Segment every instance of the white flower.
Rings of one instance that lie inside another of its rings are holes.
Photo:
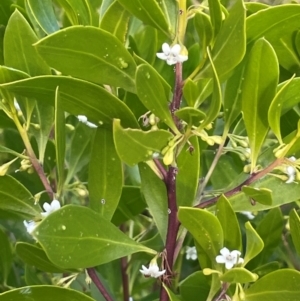
[[[241,211],[240,213],[246,216],[247,216],[247,218],[251,220],[255,218],[255,216],[249,211]]]
[[[197,253],[196,248],[195,246],[191,247],[188,246],[186,250],[186,258],[187,260],[191,259],[192,260],[196,260],[197,258]]]
[[[142,266],[142,270],[139,271],[144,275],[144,276],[157,278],[163,275],[166,271],[166,270],[159,271],[159,268],[156,262],[156,259],[150,262],[149,268],[146,268],[143,264]]]
[[[21,111],[21,109],[16,99],[14,97],[14,106],[17,111]]]
[[[226,270],[227,269],[231,269],[235,264],[239,264],[244,262],[244,259],[239,257],[241,254],[241,252],[236,250],[235,250],[231,252],[225,247],[220,250],[221,255],[216,256],[216,262],[219,263],[225,263]]]
[[[45,203],[44,202],[43,207],[45,211],[46,212],[42,212],[41,214],[43,217],[47,217],[49,215],[53,212],[61,208],[60,202],[58,200],[54,200],[50,203],[52,204]]]
[[[34,221],[29,221],[28,223],[25,219],[23,222],[25,226],[28,233],[31,234],[34,230],[37,225]]]
[[[176,44],[171,47],[167,43],[163,43],[162,48],[163,52],[161,53],[156,53],[156,56],[161,59],[166,61],[168,65],[173,65],[179,62],[181,63],[187,60],[189,56],[180,54],[181,48],[182,47],[178,44]]]
[[[87,117],[84,115],[78,115],[77,117],[79,121],[85,124],[91,128],[95,128],[98,127],[94,124],[88,121]]]
[[[296,171],[295,167],[291,166],[287,166],[286,169],[286,173],[288,177],[288,180],[284,183],[290,183],[294,182],[296,175]]]

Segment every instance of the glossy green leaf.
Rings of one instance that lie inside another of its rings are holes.
[[[149,252],[153,254],[156,252],[139,244],[124,234],[116,227],[97,213],[89,208],[73,205],[68,205],[52,213],[40,223],[33,233],[45,251],[49,259],[56,265],[62,268],[83,268],[96,266],[137,252]]]
[[[243,185],[242,190],[250,199],[249,201],[253,200],[254,201],[260,203],[264,205],[272,205],[272,192],[270,189],[264,188],[256,188],[249,186],[244,186]]]
[[[211,56],[209,52],[208,55],[212,67],[213,73],[213,93],[210,106],[207,113],[206,117],[203,121],[199,127],[199,130],[204,128],[216,119],[219,113],[221,106],[222,95],[221,94],[221,90],[219,78],[216,70]]]
[[[176,183],[177,202],[178,206],[191,206],[195,198],[199,181],[200,167],[200,152],[199,145],[197,137],[193,136],[189,141],[191,144],[192,149],[189,150],[188,144],[186,145],[179,155],[177,159],[177,167],[179,172],[177,176]]]
[[[4,66],[0,66],[0,82],[1,84],[4,83],[15,81],[27,78],[30,76],[28,74],[22,71],[12,68]]]
[[[92,144],[92,148],[89,166],[89,177],[88,182],[90,202],[90,207],[97,212],[104,218],[110,221],[117,207],[122,192],[123,180],[123,172],[122,163],[117,154],[114,144],[113,137],[113,133],[109,130],[102,128],[98,128]]]
[[[208,0],[210,15],[214,37],[216,37],[222,25],[222,12],[221,7],[220,0]]]
[[[146,201],[149,210],[162,239],[165,243],[167,232],[168,215],[167,200],[167,194],[166,187],[164,183],[151,169],[146,163],[139,163],[139,168],[141,179],[141,191]]]
[[[27,159],[28,157],[17,152],[4,146],[0,145],[0,153],[6,153],[11,154],[17,157],[19,157],[23,159]]]
[[[298,214],[296,210],[294,209],[293,209],[290,211],[289,218],[290,232],[292,237],[293,243],[298,254],[300,254],[300,219]]]
[[[242,0],[238,0],[233,3],[229,10],[229,16],[225,20],[220,30],[217,35],[212,52],[212,60],[217,71],[219,77],[221,78],[239,64],[244,56],[246,49],[246,37],[245,26],[246,22],[244,5]],[[212,72],[211,62],[206,64],[199,74],[196,78],[207,77],[211,76]],[[216,26],[212,19],[212,24],[216,31]],[[217,2],[219,1],[211,0],[211,2]]]
[[[127,164],[131,166],[143,161],[147,161],[152,159],[154,152],[160,153],[162,149],[168,145],[168,141],[174,136],[171,133],[164,130],[147,131],[147,132],[140,130],[130,129],[123,129],[120,125],[120,120],[116,119],[115,118],[113,126],[114,136],[114,140],[119,157]],[[127,152],[129,148],[131,151]]]
[[[163,286],[165,290],[166,290],[169,297],[170,301],[181,301],[182,299],[180,297],[170,290],[170,288],[168,288],[163,282]]]
[[[265,264],[258,267],[251,271],[257,274],[260,278],[270,273],[280,269],[281,267],[279,262],[272,262]]]
[[[225,196],[221,196],[218,201],[216,205],[216,215],[221,225],[223,230],[224,240],[224,246],[230,250],[242,250],[242,242],[241,233],[238,221],[236,215],[233,210],[228,200]]]
[[[0,279],[1,283],[6,285],[9,274],[11,269],[11,265],[13,260],[13,257],[12,248],[7,234],[0,228]]]
[[[96,27],[91,27],[73,26],[55,33],[46,37],[35,44],[35,48],[47,63],[50,66],[66,75],[70,75],[76,77],[99,84],[106,84],[121,87],[128,91],[135,92],[135,85],[134,78],[136,69],[136,65],[132,57],[121,42],[114,35]],[[93,43],[88,42],[93,40]]]
[[[111,3],[111,4],[105,12],[105,13],[102,17],[100,23],[100,28],[107,31],[111,33],[115,36],[123,43],[125,43],[126,35],[127,33],[130,16],[129,12],[116,0]]]
[[[17,256],[25,263],[31,266],[35,266],[38,269],[42,271],[53,273],[61,273],[67,271],[59,267],[50,262],[44,250],[37,246],[28,243],[18,242],[15,249],[16,251]]]
[[[90,8],[88,4],[88,1],[66,0],[58,0],[58,2],[63,8],[65,13],[72,25],[91,25],[92,23],[92,18]]]
[[[193,108],[188,107],[184,107],[176,111],[175,114],[178,118],[184,121],[190,126],[194,126],[198,127],[203,120],[205,119],[206,115],[205,113],[200,110]]]
[[[198,80],[196,83],[189,78],[185,81],[185,83],[183,89],[183,95],[185,99],[190,107],[198,108],[201,103],[212,93],[212,89],[213,83],[212,79],[206,79],[206,78]]]
[[[159,1],[158,3],[163,13],[168,25],[168,31],[171,33],[169,34],[173,36],[175,35],[178,21],[178,5],[177,1],[169,0],[162,0],[164,1]]]
[[[129,12],[141,20],[146,24],[148,24],[160,30],[168,35],[171,29],[163,12],[157,1],[153,0],[144,1],[140,0],[133,0],[129,1],[125,0],[118,0]]]
[[[198,271],[194,273],[185,278],[180,284],[180,295],[182,296],[183,300],[190,300],[207,301],[207,297],[210,289],[210,286],[208,282],[208,277],[204,275],[202,271]]]
[[[59,76],[43,76],[1,85],[0,87],[19,95],[36,98],[40,102],[54,106],[55,98],[55,90],[58,85],[62,102],[63,110],[75,115],[85,115],[92,123],[98,124],[107,123],[111,125],[113,118],[121,118],[123,126],[137,128],[138,124],[132,113],[125,104],[102,87],[82,80],[69,77]]]
[[[258,12],[259,11],[263,9],[269,8],[269,5],[263,3],[253,2],[246,2],[245,5],[247,13],[247,16]]]
[[[60,95],[59,91],[59,87],[57,87],[55,94],[55,139],[56,161],[56,165],[58,178],[57,191],[58,195],[61,195],[65,179],[65,154],[66,148],[65,125],[65,115],[64,113]]]
[[[31,193],[17,180],[10,176],[0,176],[0,209],[17,214],[22,217],[29,219],[34,217],[38,215],[41,211],[39,205],[34,205],[34,199]]]
[[[267,275],[260,279],[249,288],[245,290],[245,301],[262,301],[260,300],[269,301],[278,301],[282,300],[289,301],[294,301],[299,299],[300,285],[300,273],[297,271],[289,269],[283,269],[271,273]]]
[[[254,282],[258,279],[258,275],[251,272],[244,268],[238,267],[226,271],[221,277],[220,275],[220,280],[225,282],[232,283],[243,283]]]
[[[285,82],[284,83],[279,90],[272,101],[269,108],[268,113],[268,119],[269,125],[271,129],[281,144],[283,143],[281,134],[280,123],[280,118],[282,114],[283,106],[284,108],[286,102],[290,96],[291,90],[289,87],[293,82],[293,76],[291,79]]]
[[[193,237],[206,253],[212,262],[213,265],[216,265],[215,258],[219,253],[223,245],[223,231],[220,223],[216,216],[209,212],[205,210],[185,207],[180,207],[178,213],[178,219],[186,229],[190,232]]]
[[[224,100],[223,104],[224,108],[224,117],[226,124],[226,129],[229,129],[232,124],[237,118],[241,113],[242,104],[241,99],[242,84],[244,79],[245,64],[244,61],[233,71],[233,74],[226,83],[224,94]]]
[[[123,186],[123,188],[120,200],[117,208],[112,219],[112,221],[116,226],[120,225],[126,221],[134,218],[134,216],[140,213],[146,208],[146,204],[143,198],[142,197],[140,187],[132,186]]]
[[[256,227],[256,231],[257,233],[263,241],[264,245],[264,249],[254,260],[251,264],[254,268],[265,262],[268,261],[274,251],[282,241],[282,235],[284,228],[285,221],[284,221],[282,213],[280,208],[274,208],[268,212]]]
[[[49,68],[38,54],[34,47],[32,45],[38,40],[34,32],[26,20],[20,12],[17,9],[11,16],[6,29],[4,39],[4,57],[5,65],[25,72],[30,75],[33,76],[45,74],[50,74],[50,70]],[[16,53],[22,53],[22,55],[16,55]]]
[[[175,125],[170,112],[168,105],[170,93],[170,87],[151,65],[142,64],[138,66],[136,74],[136,80],[137,94],[144,106],[149,110],[156,116],[158,117],[166,124],[176,133],[178,133],[178,130]],[[155,87],[155,89],[152,88]]]
[[[248,134],[251,151],[251,170],[253,171],[256,165],[257,159],[269,128],[267,115],[270,103],[275,95],[276,88],[278,80],[278,73],[279,73],[276,55],[271,45],[264,39],[258,39],[255,43],[251,50],[246,67],[242,89],[242,108],[246,129]]]
[[[297,5],[285,5],[283,6],[270,6],[269,8],[261,10],[247,18],[247,42],[251,43],[262,37],[269,41],[273,47],[277,55],[279,61],[282,66],[292,72],[294,72],[300,68],[300,60],[294,49],[294,34],[299,28],[300,7]]]
[[[50,34],[54,32],[59,30],[59,27],[56,18],[51,0],[36,1],[32,0],[27,0],[28,7],[30,8],[31,12],[34,17],[36,21],[46,34]]]
[[[50,285],[42,285],[40,286],[28,286],[10,290],[1,294],[0,293],[0,297],[1,301],[12,301],[10,300],[19,301],[26,301],[29,297],[31,301],[54,301],[52,300],[61,301],[71,300],[74,301],[95,301],[92,298],[80,292],[66,288]]]
[[[244,265],[248,264],[247,263],[261,252],[264,246],[263,240],[260,237],[252,226],[250,222],[248,222],[245,224],[246,232],[246,253],[244,259]]]
[[[74,132],[66,146],[66,158],[68,170],[65,182],[66,185],[69,184],[73,177],[85,167],[88,163],[90,159],[91,145],[91,129],[85,125],[81,123],[79,123],[76,128]]]

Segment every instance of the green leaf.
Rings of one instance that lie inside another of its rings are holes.
[[[260,203],[264,205],[272,205],[272,192],[270,189],[264,188],[254,188],[250,186],[244,186],[243,185],[242,190],[248,197],[256,202]]]
[[[244,56],[246,49],[246,36],[245,27],[246,21],[244,4],[242,0],[238,0],[233,3],[229,10],[229,16],[225,20],[223,24],[216,37],[211,56],[216,70],[219,78],[227,74],[236,66],[240,63]],[[211,62],[206,64],[199,74],[196,76],[195,80],[202,77],[210,77],[212,73],[212,66]],[[219,24],[214,24],[213,19],[212,22],[215,33]],[[220,1],[210,0],[210,1],[215,3]],[[220,18],[218,17],[216,20]]]
[[[124,7],[116,0],[111,3],[111,4],[105,12],[105,13],[101,18],[100,24],[100,28],[107,31],[111,33],[115,36],[123,43],[125,43],[126,36],[128,28],[129,18],[130,20],[130,15],[128,11],[124,9]]]
[[[26,264],[33,266],[42,271],[53,273],[61,273],[66,271],[66,270],[54,265],[48,258],[44,250],[35,245],[29,244],[30,243],[17,242],[15,250],[18,257]]]
[[[235,267],[237,268],[234,268],[225,272],[221,277],[220,275],[220,280],[225,282],[232,283],[243,283],[254,282],[258,279],[258,275],[251,272],[244,268],[239,267]]]
[[[70,75],[76,77],[99,84],[106,84],[121,87],[130,92],[135,92],[135,84],[134,80],[136,68],[136,65],[132,57],[121,42],[113,35],[99,28],[93,27],[73,26],[48,36],[36,43],[35,48],[47,63],[50,66],[66,75]],[[93,40],[93,43],[88,42]]]
[[[189,151],[187,144],[183,150],[182,150],[177,159],[177,167],[179,171],[176,181],[176,185],[177,201],[178,206],[191,206],[195,198],[199,181],[200,167],[200,152],[199,145],[197,137],[194,136],[189,140],[193,149]]]
[[[213,33],[214,33],[214,37],[216,37],[222,25],[222,12],[221,7],[220,0],[208,0],[209,5],[210,17],[212,25]]]
[[[247,18],[246,29],[247,27],[247,41],[249,44],[262,37],[269,41],[273,47],[277,55],[279,62],[283,67],[291,72],[296,72],[300,67],[300,61],[298,56],[294,49],[294,39],[295,33],[299,28],[300,7],[297,5],[281,5],[277,6],[272,6],[266,9],[261,10]]]
[[[80,292],[67,288],[63,288],[51,285],[41,285],[37,286],[28,286],[10,290],[1,294],[0,295],[1,301],[12,301],[10,300],[19,301],[24,301],[28,300],[28,295],[30,295],[30,300],[33,301],[54,301],[52,300],[59,301],[71,300],[74,301],[95,301],[92,298]]]
[[[165,242],[167,233],[168,214],[167,201],[167,194],[166,187],[164,183],[151,169],[146,163],[139,163],[139,168],[141,179],[141,191],[146,201],[149,210],[152,216],[163,241]]]
[[[168,35],[170,30],[169,25],[164,14],[157,1],[153,0],[141,1],[143,0],[133,0],[129,1],[125,0],[118,0],[129,12],[141,20],[146,24],[148,24],[158,29]]]
[[[57,192],[60,197],[62,192],[65,179],[65,156],[66,148],[65,125],[65,115],[62,107],[63,107],[59,91],[59,87],[57,87],[55,94],[55,141],[56,159],[57,177],[58,175]]]
[[[279,301],[283,300],[288,301],[294,301],[299,299],[300,285],[300,273],[297,271],[289,269],[283,269],[271,273],[265,276],[256,282],[249,288],[244,291],[245,295],[245,301],[262,301],[260,300],[269,301]]]
[[[83,268],[97,266],[128,255],[138,252],[148,252],[155,255],[155,251],[141,245],[128,237],[116,227],[97,213],[89,208],[73,205],[68,205],[52,213],[37,226],[32,235],[37,238],[50,260],[56,265],[62,268]]]
[[[189,107],[185,107],[176,111],[175,114],[178,118],[184,121],[190,126],[194,126],[198,127],[203,119],[205,119],[206,115],[205,113],[200,110],[193,108]]]
[[[164,1],[159,1],[158,3],[160,7],[163,12],[165,18],[168,25],[168,30],[170,33],[170,35],[174,36],[176,31],[178,19],[178,5],[177,1],[169,0],[162,0]]]
[[[125,104],[102,87],[82,80],[69,77],[59,76],[42,76],[1,85],[1,87],[9,91],[23,96],[36,98],[40,102],[54,106],[55,100],[55,92],[58,85],[63,108],[63,110],[75,115],[85,115],[92,122],[96,124],[112,123],[113,118],[118,118],[122,119],[122,125],[128,127],[139,128],[138,124],[133,114]]]
[[[115,119],[113,124],[114,140],[117,152],[122,161],[131,166],[132,166],[140,162],[151,160],[153,156],[154,152],[160,153],[164,147],[168,146],[168,143],[173,136],[172,133],[165,130],[145,131],[133,129],[123,129],[120,125],[120,120]],[[130,149],[130,152],[127,151]]]
[[[4,40],[4,57],[5,65],[25,72],[30,75],[33,76],[45,74],[50,74],[50,70],[49,68],[38,54],[35,49],[32,45],[38,40],[34,32],[26,20],[20,12],[17,9],[11,16],[8,23],[5,33]],[[23,54],[21,55],[16,55],[16,53]]]
[[[11,154],[17,157],[24,159],[28,159],[28,157],[15,151],[8,148],[4,146],[0,145],[0,153],[6,153]]]
[[[11,176],[0,176],[0,209],[10,212],[15,213],[24,218],[29,219],[39,215],[41,211],[39,205],[34,205],[34,199],[31,193],[19,182]]]
[[[268,121],[271,129],[277,138],[279,142],[279,143],[283,144],[281,133],[280,124],[280,116],[281,118],[283,108],[286,107],[285,103],[287,102],[289,97],[290,97],[291,89],[289,88],[293,83],[294,76],[289,80],[287,81],[282,85],[272,101],[269,108],[268,113]]]
[[[90,207],[97,212],[104,218],[110,221],[118,205],[122,190],[123,180],[123,174],[122,163],[118,156],[114,144],[112,131],[102,128],[98,128],[92,144],[92,149],[89,166],[89,177],[88,182],[90,201]]]
[[[0,227],[0,275],[0,280],[2,284],[6,285],[7,283],[7,279],[9,275],[11,269],[11,265],[13,260],[13,255],[11,245],[7,235]]]
[[[215,261],[215,259],[221,249],[223,245],[223,231],[220,223],[216,216],[209,212],[205,210],[185,207],[180,207],[178,213],[178,219],[182,224],[191,234],[197,242],[206,253],[210,259],[213,265],[218,267]]]
[[[246,248],[246,253],[244,259],[244,265],[248,264],[247,263],[261,252],[264,246],[263,240],[260,237],[257,233],[252,226],[250,222],[248,222],[245,224],[246,232],[246,237],[247,241]]]
[[[203,275],[203,271],[198,271],[194,273],[185,278],[179,285],[180,289],[180,295],[182,296],[183,300],[190,300],[207,301],[207,297],[210,289],[210,287],[207,276]]]
[[[53,8],[52,1],[50,0],[37,1],[31,0],[27,0],[28,7],[29,7],[32,14],[38,24],[43,30],[46,34],[50,34],[54,32],[59,30],[59,28]]]
[[[242,242],[240,229],[238,221],[236,215],[233,210],[230,203],[226,197],[222,195],[219,199],[216,205],[216,215],[221,225],[223,230],[224,240],[224,246],[230,250],[242,250]]]
[[[22,71],[12,68],[4,66],[0,66],[0,82],[1,84],[4,83],[15,81],[27,78],[29,78],[29,75],[26,73]]]
[[[276,55],[271,45],[264,39],[258,39],[255,43],[251,50],[246,67],[242,89],[242,108],[246,129],[248,134],[251,151],[251,171],[254,171],[259,153],[269,128],[267,115],[270,104],[275,94],[279,73]]]
[[[156,116],[158,117],[166,124],[176,133],[178,133],[178,130],[173,121],[168,105],[170,93],[170,87],[165,81],[157,72],[151,65],[142,64],[138,66],[136,74],[136,82],[137,94],[144,106],[149,110]]]
[[[298,254],[300,255],[300,219],[295,209],[292,209],[290,212],[289,217],[290,231],[292,238],[293,243]]]
[[[163,282],[163,286],[165,290],[166,290],[169,297],[170,301],[179,301],[183,300],[179,297],[181,296],[175,295]]]

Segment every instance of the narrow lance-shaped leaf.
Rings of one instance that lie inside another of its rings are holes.
[[[66,75],[70,75],[76,77],[99,84],[106,84],[121,87],[131,92],[135,92],[135,85],[134,78],[136,69],[136,65],[131,55],[120,41],[112,34],[99,28],[93,27],[72,26],[66,29],[59,31],[40,40],[35,46],[38,52],[48,64],[50,66]],[[93,40],[93,43],[88,42]]]
[[[300,219],[295,209],[292,209],[289,216],[289,220],[291,236],[292,236],[293,243],[298,254],[300,255]]]
[[[50,0],[37,1],[31,0],[27,0],[27,3],[36,21],[46,34],[50,34],[54,32],[59,30],[59,28],[53,8],[52,1]]]
[[[136,242],[128,237],[115,226],[91,209],[84,207],[72,205],[68,205],[54,212],[40,223],[33,233],[45,251],[49,259],[56,265],[62,268],[83,268],[96,266],[138,252],[147,252],[155,255],[156,252]]]
[[[59,196],[61,195],[65,179],[65,157],[66,143],[65,138],[66,140],[65,133],[65,119],[64,110],[63,110],[59,91],[59,87],[58,86],[55,92],[55,140],[56,160],[56,164],[58,180],[57,188],[57,192]]]
[[[220,0],[208,0],[209,6],[210,16],[213,30],[214,36],[215,37],[216,37],[221,27],[222,23],[222,14]]]
[[[117,154],[114,144],[112,131],[104,128],[98,128],[92,144],[92,149],[89,167],[89,177],[88,181],[90,201],[90,207],[97,212],[104,218],[110,221],[117,207],[122,192],[123,180],[123,174],[122,163]]]
[[[120,158],[127,164],[131,166],[143,161],[147,161],[152,159],[155,152],[160,153],[163,148],[167,146],[169,141],[173,136],[171,133],[165,130],[145,131],[134,129],[123,129],[120,124],[120,120],[115,119],[113,124],[114,140],[117,152]],[[127,151],[130,149],[130,152]]]
[[[248,134],[251,151],[251,171],[254,171],[259,153],[269,128],[268,121],[268,112],[269,106],[275,94],[279,73],[276,55],[271,45],[264,39],[259,39],[252,47],[246,67],[242,89],[242,108],[246,130]]]
[[[0,270],[1,272],[0,277],[0,281],[4,284],[6,285],[7,281],[11,268],[11,266],[13,258],[12,249],[7,235],[0,227]]]
[[[151,65],[142,64],[138,66],[136,74],[136,80],[137,94],[141,101],[147,109],[151,111],[154,115],[158,117],[166,124],[176,133],[180,132],[175,125],[169,110],[168,104],[170,93],[170,87],[165,81],[157,72]]]

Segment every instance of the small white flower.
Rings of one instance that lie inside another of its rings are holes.
[[[21,109],[16,99],[14,97],[14,106],[15,108],[18,112],[22,110]]]
[[[244,259],[239,257],[241,254],[241,252],[237,250],[235,250],[231,252],[225,247],[220,250],[221,255],[216,256],[216,262],[219,263],[225,263],[225,265],[226,269],[230,269],[236,264],[240,264],[244,262]]]
[[[149,277],[149,276],[152,277],[157,278],[163,275],[166,271],[166,270],[159,271],[159,268],[156,262],[156,259],[150,262],[149,268],[147,268],[143,265],[142,264],[142,269],[140,271],[144,276]]]
[[[98,126],[88,121],[87,117],[84,115],[78,115],[77,117],[79,121],[85,124],[91,128],[95,128]]]
[[[287,184],[294,182],[294,181],[296,177],[296,171],[295,167],[291,166],[287,166],[286,169],[286,173],[288,177],[288,180],[284,183],[289,183]]]
[[[26,227],[27,232],[30,234],[32,233],[37,225],[34,221],[29,221],[28,223],[25,219],[23,222],[25,227]]]
[[[241,211],[240,213],[246,216],[247,216],[248,219],[251,220],[255,218],[255,216],[249,211]]]
[[[186,258],[187,260],[191,259],[192,260],[196,260],[197,258],[197,253],[196,248],[195,246],[191,247],[188,246],[186,250]]]
[[[54,200],[50,203],[52,204],[45,203],[44,202],[43,207],[45,211],[46,212],[42,212],[41,214],[43,217],[47,217],[49,215],[53,212],[61,208],[60,202],[58,200]]]
[[[161,53],[156,53],[156,56],[161,59],[166,61],[168,65],[173,65],[179,62],[181,63],[187,60],[189,56],[180,54],[181,48],[182,47],[178,44],[176,44],[171,47],[167,43],[163,43],[162,48],[163,52]]]
[[[133,301],[133,298],[131,297],[129,297],[129,301]]]

